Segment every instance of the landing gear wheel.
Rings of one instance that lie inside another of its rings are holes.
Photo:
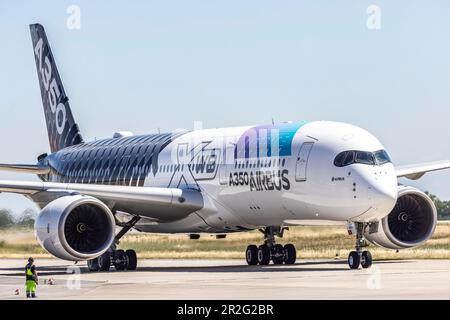
[[[98,258],[93,259],[89,260],[88,259],[87,263],[89,271],[94,272],[99,271],[98,260]]]
[[[285,264],[290,265],[291,265],[295,264],[296,260],[296,250],[294,245],[292,244],[286,244],[283,249],[284,249],[285,256],[284,259]]]
[[[249,245],[246,250],[246,260],[248,265],[257,265],[258,263],[258,249],[256,245]]]
[[[128,258],[124,250],[118,249],[120,250],[115,251],[114,256],[114,265],[116,270],[120,271],[125,270],[128,264]]]
[[[348,257],[348,262],[350,269],[358,269],[360,265],[361,261],[361,257],[358,252],[354,251],[351,251]]]
[[[137,266],[137,256],[135,251],[130,249],[131,250],[126,250],[126,252],[125,253],[128,259],[128,263],[126,267],[127,270],[136,270]]]
[[[97,258],[98,268],[99,271],[108,271],[110,270],[111,262],[111,256],[109,251],[106,251],[106,252]]]
[[[279,265],[284,263],[285,257],[284,249],[282,245],[280,244],[276,244],[273,248],[272,260],[275,265]]]
[[[368,251],[363,251],[361,257],[361,266],[364,268],[370,268],[372,264],[372,256],[370,252]]]
[[[261,265],[268,265],[270,262],[271,254],[270,256],[270,251],[269,247],[265,244],[261,245],[260,245],[257,252],[257,256],[258,264]]]

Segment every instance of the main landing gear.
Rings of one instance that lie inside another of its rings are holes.
[[[267,227],[259,230],[264,234],[264,243],[258,247],[253,244],[248,246],[246,250],[246,260],[249,265],[268,265],[272,261],[275,265],[286,264],[291,265],[295,263],[296,259],[296,250],[294,244],[287,244],[283,246],[275,243],[275,236],[283,237],[284,228],[276,227]]]
[[[364,229],[366,226],[366,224],[357,222],[359,223],[355,223],[356,231],[356,242],[355,247],[356,251],[351,251],[348,257],[348,262],[350,269],[358,269],[360,265],[363,268],[367,268],[371,267],[372,263],[372,254],[368,251],[363,251],[364,247],[368,246],[366,241],[364,238]]]
[[[114,266],[116,270],[122,271],[123,270],[136,270],[137,264],[137,256],[135,251],[130,249],[125,251],[117,248],[119,241],[140,219],[140,217],[136,216],[132,218],[132,219],[125,223],[117,223],[117,225],[122,226],[121,231],[117,234],[115,238],[114,243],[107,251],[100,256],[94,259],[88,261],[88,265],[89,271],[109,271],[111,266]]]

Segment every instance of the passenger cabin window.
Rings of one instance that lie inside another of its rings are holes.
[[[334,165],[338,167],[342,167],[356,163],[368,165],[382,165],[391,161],[389,156],[385,150],[379,150],[375,152],[348,150],[350,151],[344,151],[340,153],[335,157],[334,161]]]

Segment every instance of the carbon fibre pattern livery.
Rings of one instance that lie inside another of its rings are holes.
[[[69,105],[68,98],[66,94],[52,53],[48,42],[44,28],[39,24],[31,24],[30,29],[38,76],[41,94],[47,126],[48,135],[51,151],[55,152],[69,146],[75,145],[83,142],[78,126],[75,122]]]
[[[71,183],[79,183],[132,186],[143,186],[146,177],[152,172],[154,176],[158,171],[158,159],[159,153],[171,142],[185,133],[183,132],[173,133],[143,135],[111,139],[100,140],[71,146],[50,155],[43,160],[45,165],[48,165],[51,169],[50,173],[40,177],[45,181]]]

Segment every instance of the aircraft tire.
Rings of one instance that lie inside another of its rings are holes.
[[[106,252],[97,258],[99,271],[103,271],[105,272],[110,270],[111,262],[111,256],[109,251],[106,251]]]
[[[261,245],[260,245],[257,252],[258,262],[259,265],[268,265],[270,262],[271,256],[269,247],[265,244]]]
[[[285,264],[290,265],[291,265],[295,264],[296,260],[296,250],[294,245],[292,244],[286,244],[284,247],[285,258],[284,260]]]
[[[361,264],[362,268],[370,268],[372,264],[372,256],[370,252],[368,251],[363,251],[362,255],[361,256]]]
[[[120,271],[125,270],[128,264],[128,258],[124,250],[118,249],[114,254],[114,266],[116,270]]]
[[[285,259],[285,254],[283,246],[280,244],[275,244],[273,248],[273,251],[272,260],[275,265],[279,265],[284,263]]]
[[[137,255],[135,251],[135,250],[130,249],[125,251],[125,253],[128,258],[128,263],[126,267],[127,270],[136,270],[137,266]]]
[[[257,265],[258,263],[258,249],[256,245],[249,245],[246,250],[246,261],[248,265]]]
[[[355,251],[351,251],[348,257],[348,264],[351,270],[352,269],[358,269],[360,265],[361,261],[361,256]]]
[[[87,264],[89,271],[94,272],[100,271],[99,270],[98,261],[98,258],[93,259],[89,260],[88,259]]]

